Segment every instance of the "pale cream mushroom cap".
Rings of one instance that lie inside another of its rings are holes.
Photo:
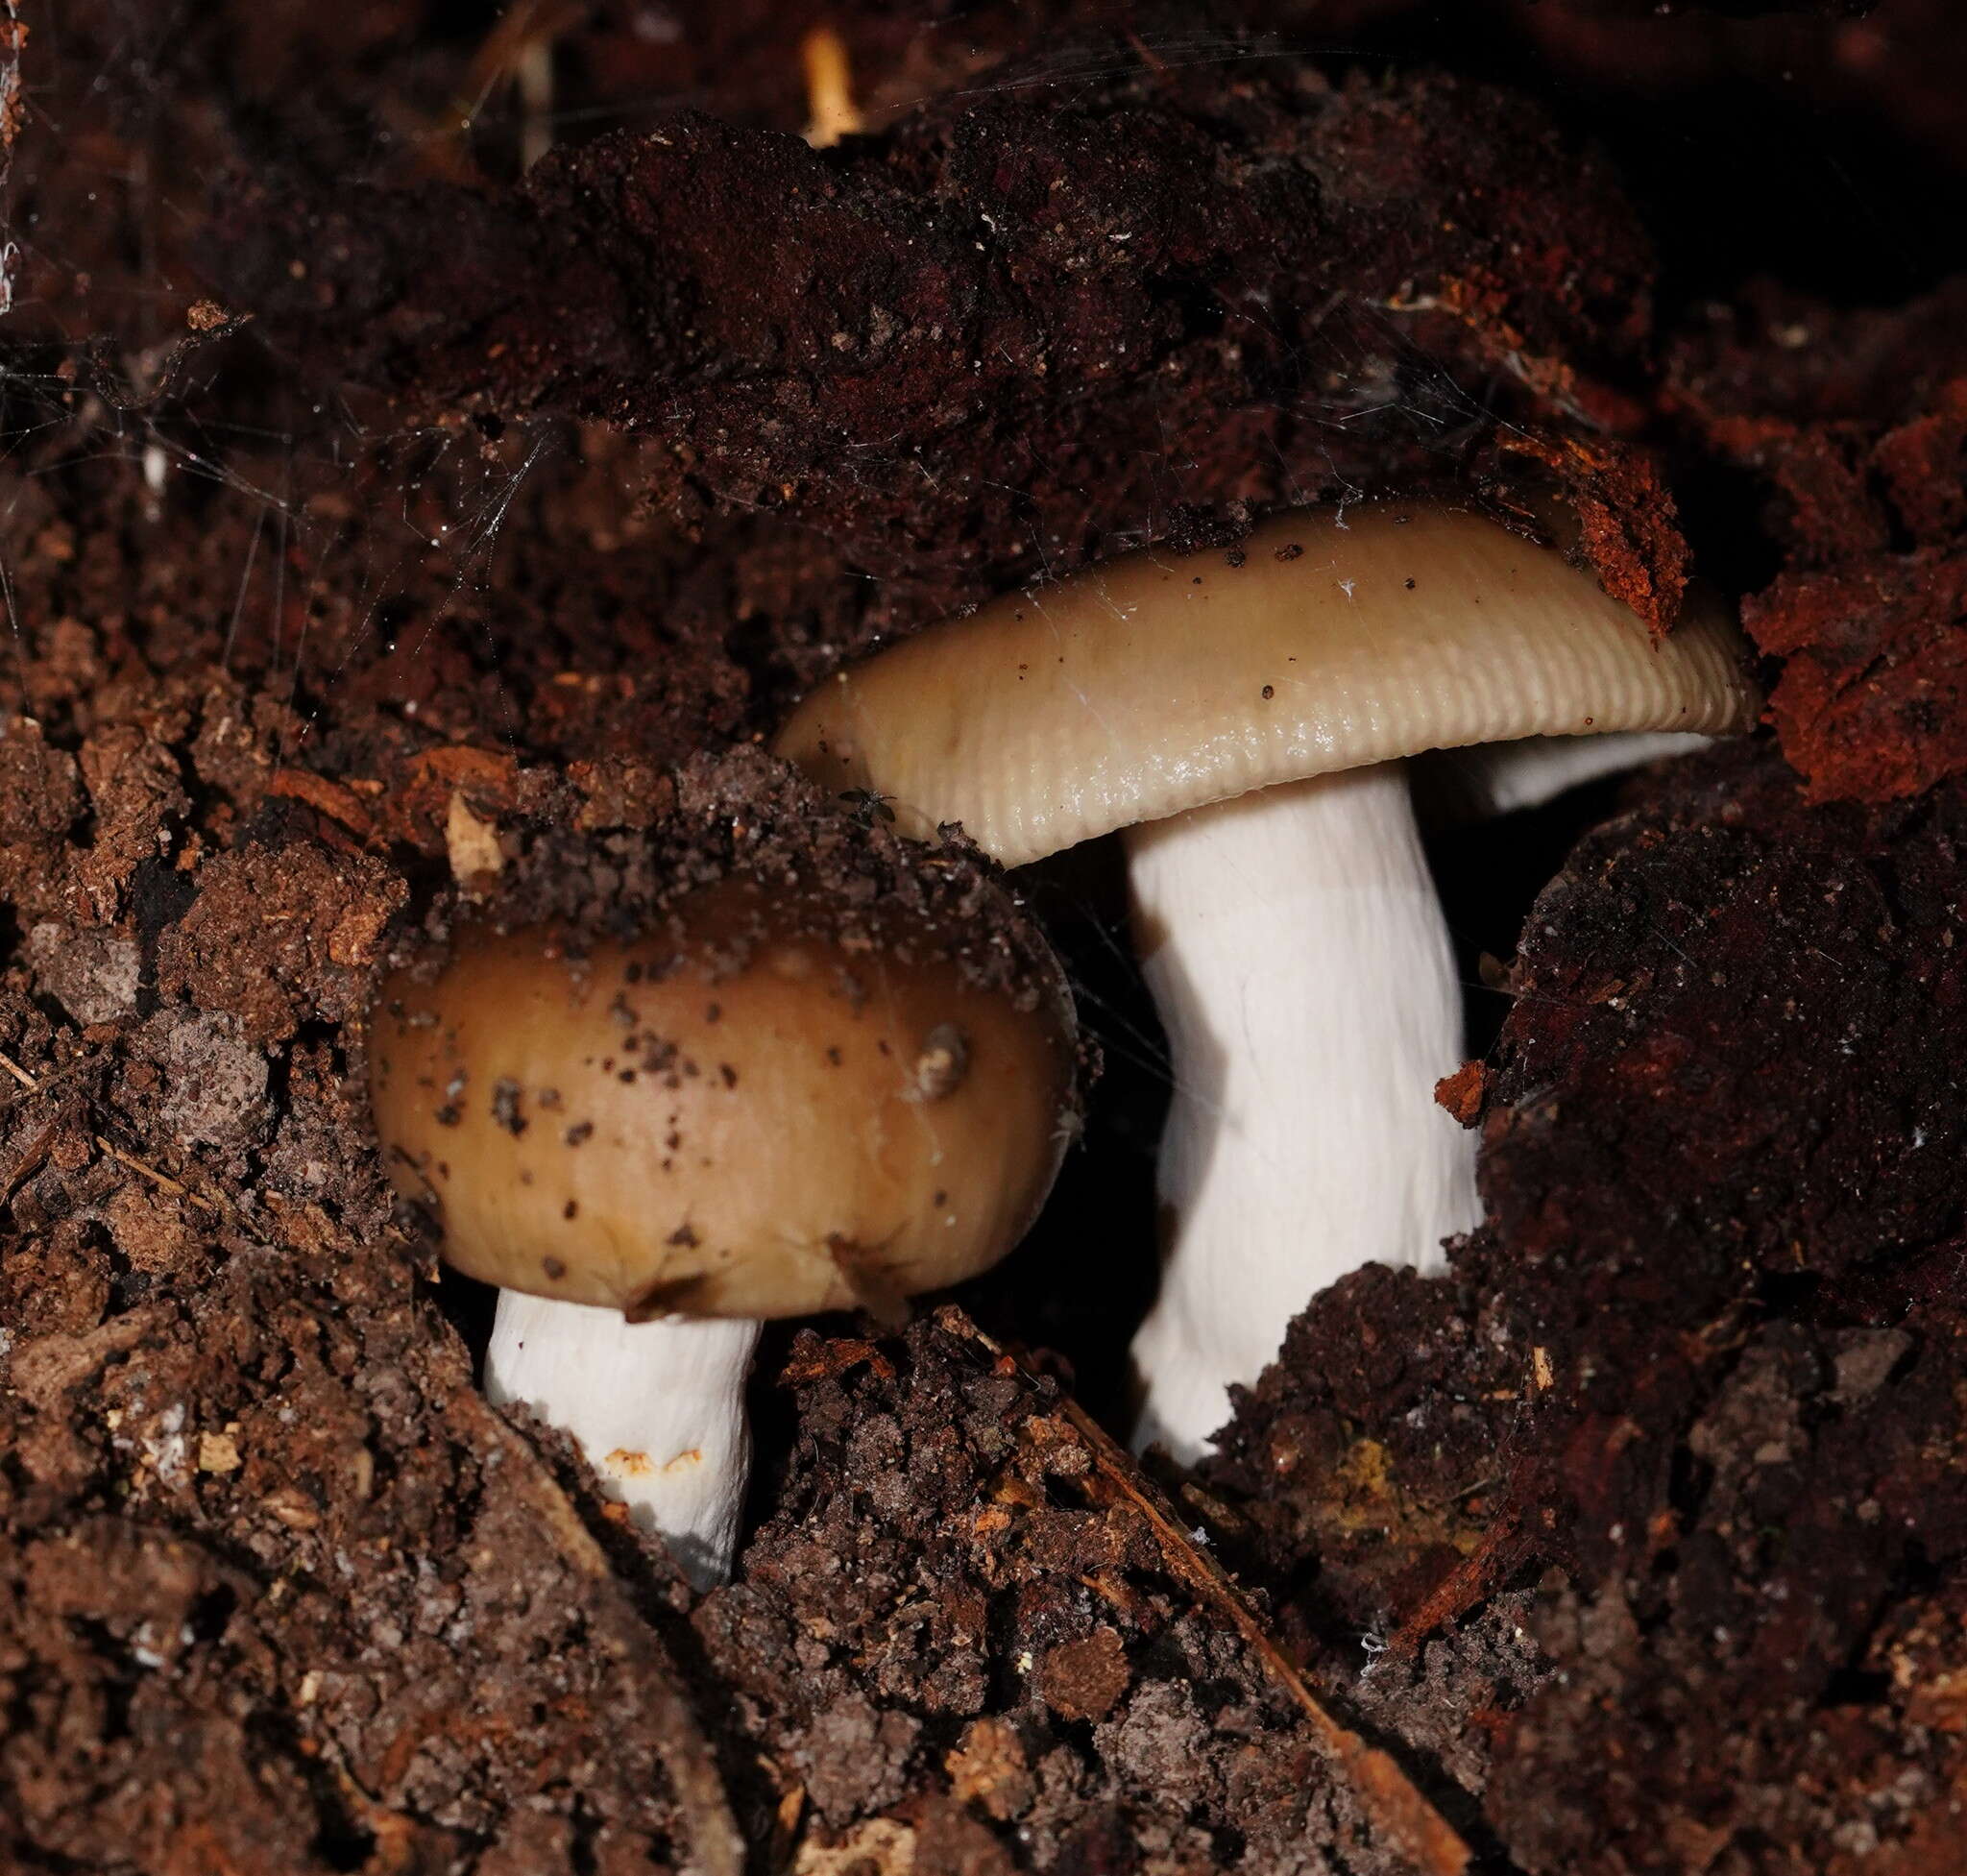
[[[797,707],[776,738],[775,749],[833,791],[868,790],[886,798],[906,835],[954,823],[1007,866],[1023,864],[1084,840],[1277,784],[1437,749],[1526,738],[1654,729],[1725,733],[1750,727],[1760,707],[1736,627],[1712,597],[1692,595],[1676,628],[1659,644],[1629,609],[1562,557],[1476,514],[1415,503],[1377,502],[1279,515],[1256,529],[1232,555],[1147,550],[996,601],[886,649],[823,685]]]
[[[773,1317],[864,1304],[878,1307],[986,1269],[1015,1244],[1040,1207],[1062,1155],[1074,1073],[1070,1012],[1057,984],[1017,997],[962,969],[960,950],[918,930],[870,944],[864,920],[845,938],[789,902],[789,889],[732,880],[682,902],[661,937],[594,943],[572,957],[550,929],[461,932],[437,973],[399,972],[383,987],[369,1034],[372,1106],[394,1182],[406,1198],[434,1206],[448,1262],[490,1283],[564,1301],[619,1307],[630,1316]]]

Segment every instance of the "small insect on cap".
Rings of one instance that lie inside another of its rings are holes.
[[[398,1191],[436,1212],[449,1263],[501,1287],[649,1316],[774,1317],[860,1305],[890,1310],[901,1297],[970,1277],[1005,1255],[1035,1217],[1059,1164],[1075,1076],[1070,1005],[1056,977],[1010,987],[965,951],[964,938],[915,914],[847,914],[797,889],[737,878],[692,894],[643,936],[571,945],[553,928],[460,931],[441,963],[400,970],[382,987],[369,1042],[373,1113]]]

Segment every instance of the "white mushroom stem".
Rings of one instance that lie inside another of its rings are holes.
[[[1228,1417],[1227,1385],[1251,1383],[1275,1353],[1288,1322],[1318,1290],[1368,1261],[1440,1268],[1442,1240],[1478,1223],[1472,1136],[1432,1102],[1432,1087],[1461,1058],[1463,1006],[1451,948],[1410,804],[1403,764],[1393,763],[1272,789],[1128,831],[1137,950],[1170,1042],[1175,1088],[1158,1164],[1165,1255],[1159,1294],[1132,1347],[1142,1396],[1136,1444],[1157,1441],[1188,1464]]]
[[[1426,785],[1420,790],[1429,828],[1476,821],[1543,805],[1572,789],[1656,761],[1683,756],[1712,744],[1713,737],[1683,732],[1628,732],[1589,737],[1539,737],[1445,751],[1431,760]]]
[[[729,1578],[751,1460],[743,1393],[762,1323],[750,1319],[662,1320],[631,1324],[617,1309],[555,1301],[502,1288],[485,1369],[485,1389],[494,1402],[522,1401],[576,1440],[606,1488],[629,1507],[636,1523],[661,1534],[694,1586],[701,1591]]]
[[[1605,757],[1568,743],[1628,732],[1724,733],[1748,728],[1760,710],[1737,633],[1714,596],[1690,592],[1680,624],[1663,640],[1588,573],[1476,514],[1424,504],[1375,502],[1272,517],[1227,556],[1141,552],[996,600],[840,671],[791,713],[774,746],[829,788],[880,793],[903,833],[925,836],[952,821],[1008,866],[1122,829],[1129,839],[1147,972],[1172,1040],[1178,1084],[1160,1180],[1173,1229],[1162,1296],[1135,1346],[1146,1393],[1144,1432],[1190,1460],[1226,1415],[1226,1384],[1255,1379],[1295,1310],[1332,1279],[1367,1261],[1431,1264],[1442,1238],[1476,1223],[1470,1140],[1432,1106],[1432,1087],[1461,1055],[1460,995],[1402,776],[1386,764],[1425,752],[1542,737],[1566,740],[1476,766],[1468,794],[1475,814],[1528,804],[1596,769]]]

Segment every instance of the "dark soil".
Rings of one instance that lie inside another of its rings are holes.
[[[878,138],[809,151],[798,67],[816,7],[344,5],[67,0],[4,52],[0,405],[0,1868],[49,1872],[730,1870],[894,1871],[1937,1872],[1967,1864],[1967,1507],[1960,1426],[1967,853],[1967,329],[1958,284],[1958,46],[1927,4],[1655,13],[1635,6],[1201,10],[831,6]],[[1439,1282],[1368,1270],[1316,1300],[1199,1476],[1143,1480],[1061,1388],[1107,1410],[1152,1246],[1153,1060],[1094,862],[1030,883],[1110,1062],[1057,1203],[1006,1270],[900,1335],[841,1322],[770,1336],[757,1389],[756,1523],[735,1584],[697,1602],[553,1432],[486,1407],[471,1375],[487,1295],[438,1272],[388,1193],[359,1095],[361,1012],[396,947],[485,906],[586,918],[761,857],[814,866],[871,902],[1002,907],[974,855],[896,841],[873,802],[816,804],[753,746],[784,697],[856,649],[1026,577],[1141,542],[1226,545],[1266,505],[1445,484],[1521,523],[1566,509],[1598,574],[1665,629],[1690,565],[1739,594],[1772,678],[1773,736],[1636,785],[1617,818],[1469,834],[1459,919],[1512,964],[1499,1042],[1450,1092],[1483,1133],[1488,1219]],[[528,36],[550,39],[557,149],[522,180]],[[1585,835],[1532,908],[1498,882]]]
[[[1440,1284],[1374,1269],[1341,1281],[1295,1325],[1281,1360],[1246,1401],[1206,1478],[1236,1506],[1267,1577],[1292,1585],[1279,1619],[1311,1658],[1372,1690],[1373,1708],[1472,1794],[1521,1868],[1943,1869],[1964,1853],[1955,1815],[1967,1766],[1933,1713],[1967,1647],[1951,1616],[1967,1568],[1967,1460],[1957,1390],[1966,1323],[1957,1283],[1967,1241],[1958,1070],[1967,1043],[1967,952],[1955,941],[1967,838],[1967,792],[1942,789],[1910,809],[1811,808],[1780,763],[1732,754],[1685,766],[1645,807],[1594,832],[1533,908],[1510,987],[1515,1001],[1481,1098],[1487,1222]],[[1442,1724],[1428,1692],[1495,1682],[1476,1723]],[[1494,1591],[1535,1586],[1528,1603],[1502,1597],[1520,1655],[1497,1677]]]

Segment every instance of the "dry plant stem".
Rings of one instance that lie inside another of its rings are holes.
[[[1388,1653],[1396,1658],[1412,1657],[1434,1632],[1452,1623],[1505,1586],[1512,1575],[1537,1553],[1536,1540],[1525,1527],[1522,1506],[1513,1501],[1499,1511],[1475,1550],[1449,1571],[1400,1623],[1388,1642]]]
[[[1228,1415],[1227,1385],[1253,1383],[1306,1298],[1369,1260],[1439,1269],[1442,1239],[1480,1221],[1473,1176],[1474,1138],[1436,1106],[1430,1090],[1461,1055],[1461,998],[1449,939],[1420,841],[1401,763],[1276,787],[1128,832],[1136,950],[1170,1042],[1175,1090],[1157,1175],[1165,1239],[1161,1290],[1133,1345],[1142,1389],[1135,1445],[1157,1441],[1189,1465]]]
[[[217,1212],[231,1209],[186,1187],[177,1180],[116,1146],[104,1135],[98,1133],[91,1136],[96,1147],[113,1159],[202,1210]],[[0,1065],[27,1093],[37,1093],[83,1064],[37,1079],[5,1054],[0,1052]],[[13,1181],[25,1176],[16,1168]]]
[[[1248,1599],[1217,1561],[1188,1536],[1185,1524],[1122,1449],[1071,1399],[1060,1400],[1057,1414],[1093,1456],[1089,1495],[1097,1500],[1124,1502],[1148,1523],[1168,1571],[1248,1645],[1268,1673],[1300,1709],[1372,1828],[1388,1845],[1408,1858],[1421,1876],[1463,1876],[1470,1861],[1469,1846],[1388,1753],[1371,1745],[1333,1716],[1270,1634]],[[936,1321],[949,1332],[971,1341],[1006,1364],[1022,1366],[954,1305],[939,1310]],[[1047,1425],[1039,1418],[1027,1424],[1034,1430]]]
[[[502,1289],[485,1368],[485,1390],[494,1402],[522,1401],[575,1439],[608,1490],[627,1505],[638,1523],[662,1535],[693,1586],[701,1592],[727,1578],[734,1556],[751,1456],[743,1390],[762,1324],[752,1319],[627,1321],[619,1310],[563,1302]]]

